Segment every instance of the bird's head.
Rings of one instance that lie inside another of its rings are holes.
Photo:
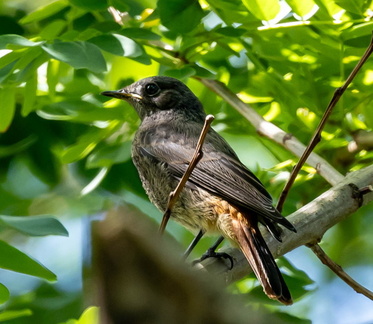
[[[135,109],[142,120],[148,116],[153,116],[159,114],[159,112],[170,113],[176,116],[182,115],[194,120],[204,120],[205,116],[201,103],[185,84],[178,80],[170,77],[159,76],[155,76],[143,79],[128,86],[116,91],[105,91],[101,93],[103,95],[124,100],[130,103]]]

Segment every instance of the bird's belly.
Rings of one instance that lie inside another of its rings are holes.
[[[217,226],[217,222],[219,215],[214,205],[216,198],[204,190],[193,186],[193,189],[186,185],[181,192],[172,210],[171,217],[189,230],[195,233],[202,229],[208,234],[213,234],[219,232]],[[167,166],[160,163],[155,164],[155,162],[143,157],[140,162],[137,156],[133,156],[134,163],[137,168],[143,186],[151,202],[162,212],[166,210],[170,192],[175,189],[179,181],[172,177],[167,170]]]

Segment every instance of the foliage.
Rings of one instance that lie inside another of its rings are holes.
[[[16,248],[21,236],[16,231],[28,236],[68,234],[56,218],[67,219],[99,212],[118,202],[134,204],[148,215],[159,220],[159,213],[148,203],[130,158],[130,143],[139,121],[127,104],[99,95],[102,90],[116,89],[147,76],[159,74],[176,77],[186,82],[216,119],[213,126],[228,139],[243,161],[258,174],[273,195],[277,197],[296,158],[270,140],[258,136],[252,126],[237,112],[198,82],[198,78],[208,78],[222,81],[267,119],[307,144],[334,90],[340,86],[356,64],[369,42],[373,24],[370,20],[373,8],[371,1],[325,0],[231,0],[188,0],[166,1],[78,0],[37,1],[33,2],[4,0],[0,4],[1,15],[0,30],[0,214],[0,225],[2,232],[0,267],[50,280],[56,279],[52,272]],[[364,134],[371,134],[373,123],[372,94],[370,90],[373,83],[373,62],[368,61],[336,108],[322,135],[324,139],[315,150],[343,174],[373,163],[372,141],[362,144],[357,140]],[[367,233],[373,228],[367,216],[372,207],[368,207],[337,227],[328,236],[329,251],[336,260],[350,266],[360,266],[369,263],[372,244]],[[322,193],[328,186],[312,168],[304,167],[285,206],[285,214],[292,212]],[[16,318],[34,313],[34,322],[51,322],[36,316],[36,301],[44,296],[65,296],[65,306],[71,302],[63,293],[40,289],[41,285],[27,303],[14,296],[5,305],[0,321]],[[304,299],[311,282],[306,274],[287,263],[286,267],[291,290],[296,291],[297,299]],[[66,307],[66,312],[55,318],[56,323],[80,317],[79,307]],[[170,232],[186,245],[192,236],[171,223]],[[235,289],[242,294],[254,288],[251,279],[236,284]],[[0,303],[9,300],[8,288],[0,285]],[[296,306],[292,314],[302,317],[309,316]],[[197,251],[197,255],[211,243],[206,240]],[[356,143],[357,149],[350,151],[351,143]],[[356,257],[354,247],[361,247]],[[271,306],[274,313],[279,306]],[[77,297],[74,305],[80,305]]]

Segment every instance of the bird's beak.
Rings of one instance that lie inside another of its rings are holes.
[[[121,90],[111,91],[105,91],[100,94],[102,95],[112,97],[125,100],[134,99],[142,100],[141,99],[143,98],[139,95],[134,93],[130,93],[126,92],[122,89]]]

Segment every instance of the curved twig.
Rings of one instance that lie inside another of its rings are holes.
[[[321,138],[321,133],[325,125],[335,106],[349,85],[353,80],[361,68],[367,60],[371,54],[373,50],[373,37],[367,49],[362,57],[346,80],[342,87],[336,89],[330,102],[309,144],[298,162],[293,169],[285,186],[281,194],[277,205],[277,209],[281,212],[282,208],[290,189],[303,165],[304,165],[308,157],[312,152],[316,145],[320,142]]]
[[[340,278],[357,292],[362,294],[373,301],[373,292],[362,286],[347,274],[340,265],[336,264],[324,251],[317,243],[315,244],[309,244],[307,245],[319,259],[322,263],[328,267]]]

